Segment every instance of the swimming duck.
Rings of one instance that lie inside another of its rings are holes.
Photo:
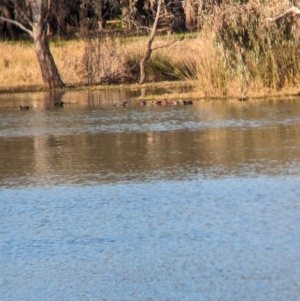
[[[152,103],[154,105],[162,105],[163,102],[159,100],[153,100]]]
[[[141,106],[146,106],[147,104],[147,102],[145,101],[141,101],[137,103]]]
[[[176,105],[179,103],[175,100],[166,100],[163,102],[167,105]]]
[[[119,107],[117,106],[121,106],[126,107],[128,103],[126,100],[125,102],[116,104],[113,106]]]
[[[22,110],[29,110],[29,106],[21,106],[20,104],[19,109]]]
[[[62,101],[60,102],[56,102],[54,105],[57,107],[63,107],[64,106],[64,102]]]
[[[193,103],[193,101],[191,100],[184,100],[183,103],[183,105],[192,105]]]

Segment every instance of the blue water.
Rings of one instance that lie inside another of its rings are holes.
[[[5,301],[62,300],[179,300],[193,301],[198,300],[263,300],[300,300],[300,153],[300,102],[271,103],[262,101],[258,104],[252,103],[232,105],[224,103],[196,104],[191,108],[137,108],[134,104],[122,111],[112,107],[81,108],[77,105],[65,106],[63,110],[32,109],[21,113],[12,107],[0,110],[0,162],[1,166],[0,185],[0,299]]]
[[[241,179],[156,182],[140,184],[135,183],[80,187],[54,187],[10,190],[1,192],[2,199],[0,208],[1,234],[1,281],[0,292],[4,300],[190,300],[297,300],[299,296],[300,265],[299,256],[300,198],[299,177],[273,179],[264,177],[256,179]]]

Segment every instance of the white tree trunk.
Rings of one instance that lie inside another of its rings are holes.
[[[45,2],[42,0],[31,0],[30,3],[32,11],[33,25],[32,35],[35,45],[35,49],[41,69],[43,79],[46,85],[50,88],[60,88],[64,86],[64,84],[61,79],[52,55],[50,51],[48,42],[47,37],[47,26],[46,21],[44,17],[46,9],[45,6]]]
[[[0,15],[0,19],[10,23],[14,24],[30,35],[33,39],[37,56],[41,69],[42,75],[44,82],[50,89],[63,87],[64,85],[63,81],[62,81],[58,71],[52,55],[49,48],[46,31],[46,22],[44,19],[46,12],[46,7],[47,1],[39,0],[29,0],[30,5],[31,9],[31,16],[32,20],[30,20],[26,14],[20,10],[20,12],[25,19],[32,28],[31,30],[26,27],[20,23],[16,21],[2,17]],[[18,10],[20,6],[17,0],[14,0],[15,6]]]

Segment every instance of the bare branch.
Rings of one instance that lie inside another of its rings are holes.
[[[138,26],[139,29],[146,29],[147,31],[151,31],[151,28],[150,27],[142,26],[139,25],[138,22],[134,21],[134,24]]]
[[[280,14],[275,17],[271,18],[267,18],[267,20],[271,21],[275,21],[284,17],[289,14],[294,15],[300,15],[300,9],[298,7],[294,6],[292,6],[292,7],[288,9],[284,12]]]
[[[26,32],[32,37],[33,37],[33,32],[24,26],[20,23],[16,21],[0,16],[0,20],[2,20],[6,22],[11,23],[15,25],[21,29]]]
[[[141,76],[140,77],[139,84],[143,84],[145,79],[145,64],[146,62],[150,57],[153,50],[152,48],[152,44],[154,40],[156,34],[158,22],[160,17],[160,13],[162,2],[162,0],[158,0],[158,4],[156,14],[155,20],[153,25],[152,28],[148,42],[147,49],[147,50],[144,56],[140,62],[140,72]]]
[[[170,43],[165,45],[159,46],[152,48],[153,51],[159,49],[169,47],[174,45],[178,43],[179,42],[181,42],[181,40],[178,40],[174,41]]]
[[[157,27],[158,21],[160,17],[160,12],[161,8],[162,0],[159,0],[157,9],[156,16],[152,29],[149,40],[148,45],[148,47],[150,50],[155,36]]]

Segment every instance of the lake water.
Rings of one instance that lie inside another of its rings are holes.
[[[236,100],[220,101],[196,101],[191,106],[138,106],[131,98],[141,93],[122,90],[83,92],[13,94],[0,96],[0,299],[4,301],[42,300],[171,301],[183,301],[299,300],[300,289],[300,98],[252,100],[243,103]],[[55,108],[54,101],[65,101],[64,108]],[[114,104],[128,100],[128,107],[115,107]],[[19,111],[19,105],[30,105],[30,110]]]

